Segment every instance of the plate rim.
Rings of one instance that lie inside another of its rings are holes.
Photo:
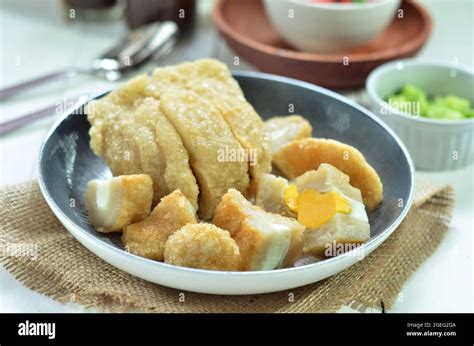
[[[177,266],[135,255],[106,242],[101,241],[75,223],[63,212],[50,194],[45,184],[42,168],[45,157],[45,147],[51,137],[64,120],[70,116],[78,116],[73,113],[92,100],[113,90],[113,87],[107,91],[96,93],[86,100],[68,108],[63,113],[55,122],[49,130],[42,143],[37,166],[39,186],[42,194],[49,207],[69,232],[82,244],[80,240],[69,230],[69,226],[93,242],[105,247],[119,255],[125,256],[133,261],[141,261],[158,266],[163,266],[168,269],[175,270],[181,273],[202,274],[221,277],[234,276],[248,277],[278,275],[290,272],[308,271],[337,262],[352,256],[358,251],[370,253],[383,243],[394,231],[406,217],[414,200],[415,184],[415,171],[413,162],[408,151],[403,143],[390,127],[368,110],[346,97],[330,90],[310,83],[291,78],[266,73],[250,71],[239,71],[231,70],[232,77],[244,77],[283,82],[311,89],[336,99],[355,108],[370,118],[390,134],[402,151],[408,163],[411,186],[407,200],[402,211],[389,227],[360,246],[343,254],[310,264],[288,268],[260,271],[217,271]],[[376,247],[370,251],[365,251],[371,248],[374,243]],[[64,225],[66,221],[68,226]],[[100,256],[105,261],[110,263]]]

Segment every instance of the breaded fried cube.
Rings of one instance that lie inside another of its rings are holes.
[[[184,226],[170,236],[166,244],[164,254],[165,262],[169,264],[193,268],[222,271],[238,271],[241,259],[239,249],[235,241],[231,237],[228,231],[219,228],[214,225],[205,223],[199,224],[189,224]]]
[[[326,193],[335,192],[350,204],[350,213],[337,213],[327,222],[313,229],[306,229],[303,236],[303,247],[304,253],[316,256],[330,256],[331,252],[326,252],[333,250],[333,246],[339,244],[351,244],[356,245],[364,242],[370,239],[370,227],[367,214],[364,207],[360,190],[350,185],[348,176],[336,168],[329,164],[321,164],[318,170],[311,170],[296,178],[295,183],[300,194],[308,190],[314,190],[320,193]],[[317,212],[318,208],[315,206],[311,209]]]
[[[147,218],[137,223],[128,226],[123,229],[122,241],[127,250],[131,253],[144,257],[156,260],[164,260],[164,251],[166,242],[169,236],[184,225],[197,223],[196,212],[192,205],[180,190],[176,190],[164,197]]]
[[[272,174],[262,174],[258,180],[255,198],[255,204],[265,210],[265,211],[290,217],[295,217],[296,215],[286,206],[284,198],[285,192],[288,187],[288,180],[282,177],[278,177]]]
[[[303,250],[306,255],[321,256],[330,257],[334,256],[334,248],[339,244],[348,244],[353,245],[353,249],[358,244],[364,243],[370,239],[370,227],[369,223],[353,217],[353,216],[345,214],[337,213],[331,220],[318,228],[313,230],[306,229],[303,236]]]
[[[287,116],[278,116],[270,118],[264,122],[266,132],[270,140],[272,153],[276,152],[284,146],[294,140],[306,138],[312,136],[312,126],[307,120],[300,115],[289,115]]]
[[[360,190],[362,194],[364,203],[370,211],[374,209],[382,202],[383,194],[383,186],[379,176],[372,166],[368,163],[362,153],[352,146],[331,139],[313,138],[305,138],[307,139],[296,140],[286,145],[274,154],[273,159],[274,164],[287,178],[292,179],[310,170],[318,169],[321,163],[327,163],[332,165],[350,177],[350,184]]]
[[[131,224],[142,220],[149,215],[153,196],[153,189],[151,176],[143,174],[134,174],[115,177],[104,180],[91,180],[88,184],[88,188],[85,197],[85,205],[88,211],[90,223],[95,227],[97,231],[105,233],[119,231],[123,228]]]
[[[305,228],[295,220],[275,214],[266,212],[259,207],[252,205],[241,193],[234,189],[229,189],[217,207],[213,221],[215,225],[229,231],[239,247],[242,259],[240,270],[250,271],[268,270],[292,266],[301,254],[302,248],[302,234]]]

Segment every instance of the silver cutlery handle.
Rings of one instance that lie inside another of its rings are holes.
[[[46,108],[17,118],[0,124],[0,136],[23,126],[33,121],[41,118],[47,116],[54,114],[58,106],[52,106],[47,108]]]
[[[24,91],[45,83],[70,78],[78,74],[75,69],[70,68],[55,72],[23,82],[17,84],[0,90],[0,100],[4,100],[10,97],[20,93]]]

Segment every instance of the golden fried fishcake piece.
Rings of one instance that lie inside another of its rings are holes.
[[[239,249],[236,243],[230,236],[229,232],[219,228],[211,224],[202,223],[200,224],[189,224],[184,226],[170,236],[166,244],[164,254],[165,262],[174,265],[202,269],[224,271],[238,271],[241,259]]]
[[[324,193],[332,191],[335,191],[349,199],[357,201],[362,203],[362,198],[361,191],[350,184],[350,177],[332,165],[326,163],[322,163],[317,170],[310,170],[297,177],[294,182],[299,192],[302,192],[309,189],[313,189],[319,192]]]
[[[320,227],[314,230],[306,230],[303,234],[303,250],[306,255],[332,257],[337,255],[337,249],[340,245],[345,244],[351,245],[352,248],[356,248],[357,244],[364,243],[370,239],[370,227],[369,223],[355,218],[350,215],[339,213],[337,213],[332,219]]]
[[[107,96],[111,102],[125,106],[129,107],[134,105],[136,101],[141,99],[147,96],[146,90],[150,84],[150,79],[147,74],[143,74],[135,77],[129,80],[124,84],[118,88],[114,90]]]
[[[265,211],[290,217],[294,217],[296,216],[286,205],[284,199],[284,193],[288,186],[288,180],[282,177],[278,177],[272,174],[262,174],[258,180],[255,198],[255,204],[265,210]]]
[[[195,92],[205,100],[214,104],[228,124],[233,134],[245,150],[249,158],[249,172],[254,184],[261,173],[267,173],[271,171],[271,159],[270,144],[265,132],[263,121],[253,108],[246,100],[240,87],[231,74],[226,65],[214,59],[204,59],[189,63],[184,63],[173,66],[156,69],[153,73],[151,82],[146,92],[158,98],[164,93],[187,90]]]
[[[276,152],[284,146],[294,140],[311,137],[313,128],[310,123],[300,115],[290,115],[286,116],[278,116],[270,118],[264,122],[266,132],[270,140],[272,153]]]
[[[305,228],[295,220],[271,213],[266,212],[262,209],[253,205],[243,197],[241,193],[234,189],[229,189],[228,193],[224,195],[215,212],[213,223],[219,227],[228,230],[239,247],[242,259],[241,270],[248,271],[268,270],[292,266],[299,257],[302,250],[302,235]]]
[[[335,140],[327,139],[306,138],[294,141],[286,145],[273,155],[273,163],[287,178],[292,179],[310,170],[317,169],[321,163],[328,163],[339,169],[350,177],[350,184],[360,190],[362,194],[364,203],[369,211],[374,209],[382,202],[383,194],[383,185],[378,175],[371,165],[366,161],[362,153],[353,147]]]
[[[119,231],[123,228],[133,223],[141,221],[149,214],[152,202],[153,192],[152,181],[150,176],[142,174],[119,176],[104,180],[93,180],[88,183],[88,188],[85,197],[85,205],[88,211],[90,223],[95,227],[97,231],[105,233]]]
[[[137,174],[143,173],[141,169],[139,154],[136,144],[132,136],[130,136],[129,129],[126,123],[122,122],[116,122],[113,127],[105,130],[103,135],[104,141],[104,147],[105,149],[103,158],[114,176]]]
[[[120,119],[125,110],[121,105],[113,104],[106,98],[90,102],[88,106],[88,117],[89,121],[92,125],[89,132],[91,138],[90,145],[95,154],[103,158],[114,175],[123,175],[140,173],[140,165],[133,137],[128,136],[122,132],[127,130],[126,124],[120,120]]]
[[[144,74],[133,79],[99,100],[91,102],[88,108],[88,118],[92,126],[90,132],[92,150],[104,159],[114,175],[142,173],[150,175],[153,181],[155,204],[162,197],[179,188],[196,209],[199,191],[197,183],[189,164],[189,157],[180,137],[173,126],[161,111],[159,101],[151,97],[146,97],[145,90],[149,84],[149,78]]]
[[[191,90],[201,95],[209,97],[219,91],[239,97],[244,98],[243,93],[235,79],[233,79],[226,65],[219,61],[214,59],[202,59],[191,62],[187,62],[171,66],[161,67],[154,70],[152,74],[151,80],[145,91],[148,95],[158,98],[164,93],[182,90]]]
[[[124,111],[132,106],[136,101],[145,97],[145,91],[150,81],[147,75],[140,75],[130,80],[125,84],[109,93],[108,95],[98,100],[94,100],[88,103],[86,111],[88,119],[91,124],[91,128],[89,132],[91,139],[91,147],[97,156],[104,157],[108,145],[104,136],[106,131],[110,130],[114,123],[120,120]]]
[[[221,198],[229,188],[235,188],[243,192],[247,190],[249,183],[249,177],[247,171],[247,162],[239,162],[219,161],[220,151],[238,151],[243,149],[231,132],[229,127],[217,110],[212,104],[202,99],[195,92],[187,91],[185,92],[166,93],[161,96],[161,108],[181,137],[190,157],[191,166],[198,182],[200,191],[198,212],[201,218],[206,219],[212,218],[215,209]]]
[[[169,236],[182,227],[187,224],[194,224],[198,222],[195,209],[180,190],[176,190],[164,197],[158,205],[153,210],[147,218],[137,223],[128,226],[123,229],[122,241],[127,250],[132,253],[140,256],[156,260],[164,260],[164,251],[166,242]]]
[[[370,227],[366,211],[362,201],[362,196],[360,190],[350,185],[348,176],[330,164],[322,163],[317,170],[311,170],[296,178],[294,182],[300,194],[307,190],[315,190],[321,193],[327,193],[333,191],[350,203],[350,212],[345,214],[343,213],[337,213],[327,222],[320,226],[313,229],[306,229],[303,235],[303,245],[304,253],[316,256],[333,256],[331,252],[327,253],[326,250],[332,251],[334,245],[347,243],[354,244],[362,243],[370,239]]]
[[[149,174],[153,179],[154,185],[160,198],[168,194],[177,189],[181,191],[191,203],[196,210],[198,207],[198,202],[199,188],[195,177],[191,169],[189,156],[179,135],[171,123],[163,113],[160,108],[160,102],[152,98],[148,97],[138,103],[131,119],[136,125],[131,124],[131,128],[137,128],[135,138],[140,148],[140,155],[142,168],[143,172]],[[141,134],[139,130],[141,128],[145,129]]]
[[[124,166],[131,165],[138,166],[137,171],[141,173],[150,175],[153,181],[154,194],[153,201],[155,205],[161,197],[171,192],[166,183],[164,175],[166,167],[166,161],[162,152],[158,147],[153,128],[142,124],[134,119],[133,115],[130,113],[130,119],[121,123],[122,129],[121,133],[116,133],[121,137],[128,138],[134,142],[135,146],[134,154],[131,159],[120,161]]]
[[[117,115],[121,112],[121,107],[114,105],[109,106],[109,102],[102,99],[97,100],[93,100],[88,103],[86,109],[88,120],[92,126],[89,131],[90,139],[90,144],[91,148],[96,155],[105,158],[105,151],[107,147],[105,142],[106,138],[106,132],[108,128],[109,121],[111,122],[115,120]],[[107,164],[112,171],[112,169],[106,159]],[[106,112],[109,108],[110,113]]]
[[[88,120],[92,124],[89,133],[91,138],[90,145],[95,154],[103,158],[112,172],[114,176],[143,173],[149,173],[142,170],[140,158],[140,143],[135,140],[135,130],[137,126],[131,126],[131,120],[135,103],[140,102],[144,97],[143,93],[146,87],[149,83],[149,78],[145,75],[141,75],[130,80],[126,83],[99,100],[90,101],[87,107]]]
[[[245,150],[248,155],[249,168],[249,172],[251,179],[248,195],[253,196],[255,192],[256,184],[261,174],[269,173],[271,170],[271,156],[270,143],[264,129],[264,124],[260,117],[255,111],[251,105],[244,100],[239,99],[234,96],[227,96],[221,98],[217,97],[213,98],[215,104],[229,125],[234,135]]]

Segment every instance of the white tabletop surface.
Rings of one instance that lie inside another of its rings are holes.
[[[67,23],[64,19],[59,0],[1,0],[0,5],[0,88],[33,76],[68,66],[84,65],[122,36],[127,31],[123,23],[88,24],[75,21]],[[455,188],[456,199],[452,222],[446,237],[434,254],[413,275],[404,286],[392,312],[474,312],[473,297],[474,277],[473,273],[474,189],[474,165],[457,171],[436,173],[417,172],[418,176],[443,184],[450,184]],[[472,27],[474,10],[472,1],[431,0],[422,2],[434,18],[433,36],[419,54],[417,58],[450,62],[454,59],[465,65],[474,66],[474,44]],[[19,183],[35,178],[39,148],[46,133],[57,116],[53,115],[0,138],[0,186]],[[49,106],[61,100],[110,88],[114,84],[97,80],[91,77],[80,77],[29,92],[0,104],[0,121],[5,121],[34,110]],[[75,304],[62,304],[24,287],[0,266],[0,312],[77,312],[92,311]],[[199,33],[194,39],[181,44],[170,56],[162,60],[163,65],[201,57],[216,56],[223,60],[231,59],[233,55],[218,37],[212,26],[208,12],[213,3],[205,0],[199,2],[201,17]],[[253,68],[244,63],[239,68]]]

